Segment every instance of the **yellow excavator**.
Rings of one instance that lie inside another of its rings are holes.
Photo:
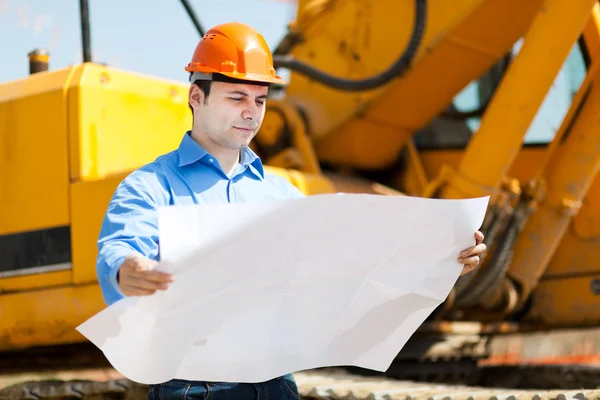
[[[273,51],[277,69],[290,71],[289,85],[272,88],[263,125],[252,145],[273,174],[284,176],[306,194],[353,192],[452,199],[491,195],[490,204],[482,229],[488,249],[477,272],[461,277],[444,303],[431,315],[397,356],[386,375],[397,378],[436,379],[450,370],[466,379],[485,368],[534,365],[555,384],[573,367],[592,366],[600,361],[600,156],[600,3],[588,0],[298,0],[296,18],[289,23],[287,34]],[[131,171],[176,147],[181,133],[192,125],[187,100],[187,85],[95,63],[91,57],[87,1],[80,0],[84,62],[52,71],[47,53],[30,52],[30,71],[22,79],[0,83],[0,348],[5,372],[29,354],[48,354],[66,364],[80,357],[76,346],[87,342],[74,328],[104,307],[95,270],[96,241],[104,212],[117,184]],[[188,1],[182,1],[201,37],[204,32]]]

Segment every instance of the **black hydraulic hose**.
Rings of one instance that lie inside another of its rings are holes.
[[[337,77],[329,74],[301,61],[293,59],[289,56],[274,55],[273,59],[276,68],[286,68],[304,75],[320,83],[333,88],[348,91],[362,91],[376,88],[401,75],[407,68],[410,64],[421,42],[425,28],[427,7],[426,6],[426,0],[415,0],[415,22],[411,38],[407,47],[401,56],[385,71],[372,77],[358,80],[351,80]]]
[[[205,32],[195,12],[192,7],[187,0],[181,0],[181,2],[195,27],[201,37],[205,36]]]

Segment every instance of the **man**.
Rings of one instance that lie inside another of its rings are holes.
[[[158,264],[159,252],[156,208],[162,205],[246,202],[276,199],[293,199],[304,195],[283,178],[265,175],[261,161],[248,146],[260,128],[265,112],[265,103],[270,83],[284,83],[272,67],[272,55],[263,37],[250,27],[239,23],[229,23],[214,27],[201,39],[186,70],[190,73],[189,104],[193,114],[193,125],[191,131],[185,133],[178,149],[161,156],[151,163],[131,173],[118,187],[107,209],[98,241],[97,271],[105,302],[110,305],[124,296],[144,296],[166,289],[173,278],[152,268]],[[188,396],[224,398],[272,398],[277,399],[300,398],[292,374],[266,382],[251,384],[192,382],[175,379],[149,388],[149,398],[167,398]],[[463,273],[467,273],[479,264],[479,255],[485,248],[482,233],[476,232],[477,245],[467,249],[458,261],[464,264]]]

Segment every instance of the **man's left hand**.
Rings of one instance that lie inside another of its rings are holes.
[[[476,231],[474,237],[475,235],[476,244],[473,246],[466,249],[461,252],[457,261],[464,265],[460,276],[462,276],[473,271],[479,264],[480,260],[480,256],[486,249],[486,245],[482,243],[485,236],[480,231]]]

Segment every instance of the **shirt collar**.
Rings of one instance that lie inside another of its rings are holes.
[[[209,155],[207,151],[195,141],[191,137],[191,131],[187,131],[182,140],[178,149],[179,161],[179,167],[182,167],[198,161]],[[264,170],[263,165],[259,157],[250,147],[246,147],[241,151],[240,165],[249,168],[259,179],[264,180]]]
[[[193,163],[200,160],[204,157],[208,155],[205,149],[196,142],[190,136],[191,132],[187,131],[184,136],[182,140],[178,149],[179,161],[179,168]]]
[[[249,168],[254,175],[256,175],[260,180],[264,180],[264,172],[263,165],[260,159],[250,147],[246,147],[242,150],[240,160],[240,164]]]

